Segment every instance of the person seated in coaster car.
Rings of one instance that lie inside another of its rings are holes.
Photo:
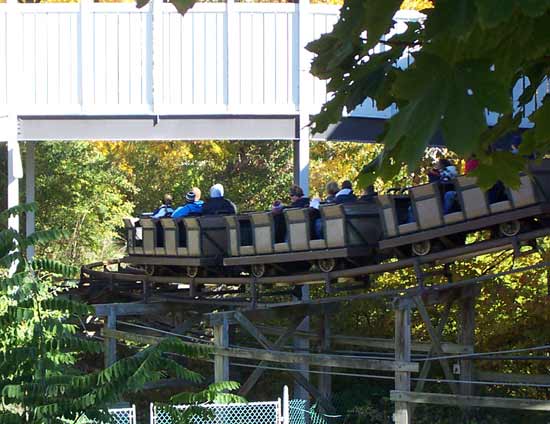
[[[336,204],[348,203],[357,201],[357,196],[353,192],[352,183],[348,180],[344,180],[341,185],[341,190],[336,194],[335,201]]]
[[[297,185],[292,185],[289,191],[291,201],[290,208],[305,208],[309,207],[309,203],[310,201],[309,197],[305,197],[303,189]]]
[[[218,183],[212,186],[210,190],[210,198],[205,201],[202,210],[202,215],[231,215],[237,213],[237,209],[234,203],[228,199],[224,198],[224,186]]]
[[[174,210],[172,205],[173,199],[170,194],[165,194],[163,198],[162,205],[157,208],[150,214],[143,214],[143,216],[149,216],[153,218],[157,218],[157,219],[165,217],[170,217]]]
[[[324,202],[327,203],[334,203],[336,198],[337,193],[340,191],[339,188],[338,183],[334,181],[330,181],[326,186],[325,191],[326,189],[327,196]]]
[[[185,203],[177,208],[172,214],[172,218],[179,218],[189,216],[197,216],[202,214],[202,209],[204,202],[200,198],[200,190],[195,187],[185,195]]]

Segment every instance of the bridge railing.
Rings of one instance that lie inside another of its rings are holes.
[[[230,0],[225,3],[198,3],[183,18],[170,3],[154,0],[144,8],[138,10],[133,3],[95,3],[89,0],[83,0],[79,3],[47,3],[23,4],[10,0],[0,5],[0,112],[9,108],[21,115],[87,115],[242,114],[293,115],[302,110],[317,112],[326,99],[325,82],[315,79],[307,71],[309,54],[302,48],[305,44],[331,29],[339,14],[339,6],[313,4],[302,7],[296,3],[238,3]],[[378,111],[372,101],[367,101],[354,112],[359,116],[389,117],[391,110]]]
[[[208,115],[216,114],[261,115],[295,115],[302,110],[315,114],[327,98],[325,82],[314,78],[307,72],[310,56],[302,46],[331,29],[339,14],[339,6],[312,4],[303,7],[298,3],[243,3],[230,0],[224,3],[197,3],[183,18],[171,4],[156,0],[139,10],[133,3],[95,3],[90,0],[83,0],[79,3],[45,3],[25,4],[9,0],[0,4],[0,114],[8,109],[20,115]],[[352,116],[388,118],[397,110],[394,106],[380,112],[372,100],[368,99],[352,112]],[[538,96],[522,111],[526,116],[537,107],[549,88],[547,82],[539,87]],[[514,91],[514,99],[518,98],[528,81],[520,81]],[[400,12],[396,20],[406,21],[412,15]],[[488,123],[495,124],[498,115],[488,113]]]
[[[128,3],[94,3],[87,0],[80,3],[50,4],[0,3],[0,110],[15,106],[19,114],[85,114],[89,115],[138,114],[295,114],[300,107],[299,84],[310,84],[311,98],[302,100],[302,104],[321,104],[325,98],[324,83],[312,79],[304,81],[299,69],[299,6],[295,4],[214,3],[198,4],[182,18],[171,4],[155,1],[140,10]],[[338,17],[338,7],[327,5],[310,5],[306,20],[311,38],[328,30]]]

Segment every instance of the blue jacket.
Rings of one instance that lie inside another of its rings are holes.
[[[197,201],[192,203],[187,203],[184,205],[180,206],[172,213],[171,218],[178,218],[188,216],[192,214],[202,214],[202,208],[204,203],[201,199]]]
[[[153,218],[157,218],[170,217],[174,210],[173,210],[172,206],[163,204],[152,212],[151,217]]]

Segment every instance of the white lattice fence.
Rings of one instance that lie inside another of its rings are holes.
[[[192,420],[192,424],[279,424],[281,415],[281,407],[279,402],[274,401],[272,402],[255,402],[239,404],[213,405],[206,406],[212,411],[213,415],[208,418],[197,417]],[[151,407],[151,424],[172,424],[169,414],[154,406]],[[187,406],[175,406],[179,409],[183,409]]]
[[[112,424],[136,424],[136,416],[135,405],[130,408],[118,408],[108,409],[109,413],[112,417]]]

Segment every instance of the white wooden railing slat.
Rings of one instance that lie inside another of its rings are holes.
[[[0,112],[10,110],[19,114],[60,115],[211,114],[299,114],[300,106],[315,114],[327,99],[326,84],[299,69],[298,8],[297,3],[246,3],[229,0],[225,3],[198,3],[182,18],[173,5],[157,0],[140,10],[128,3],[95,3],[91,0],[82,0],[78,3],[51,3],[21,4],[11,0],[6,4],[0,4]],[[331,29],[338,17],[339,6],[310,4],[304,22],[308,29],[306,37],[311,41]],[[348,115],[387,118],[396,112],[395,106],[379,112],[371,100],[367,100]],[[538,88],[536,97],[522,111],[526,119],[540,105],[549,88],[547,81]],[[523,83],[519,83],[513,94],[515,107]],[[488,114],[488,122],[494,124],[499,116],[495,114]],[[301,91],[303,99],[299,99],[300,85],[307,87]],[[406,66],[407,58],[403,58],[402,65]],[[401,15],[398,20],[409,19]]]

